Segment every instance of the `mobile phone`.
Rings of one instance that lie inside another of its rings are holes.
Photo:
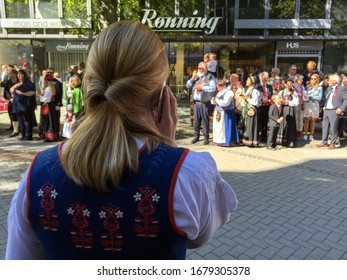
[[[163,112],[163,93],[166,86],[166,82],[164,82],[160,93],[157,112],[158,116],[157,121],[158,119],[158,123],[160,123],[162,118]]]

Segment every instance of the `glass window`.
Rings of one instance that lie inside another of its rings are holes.
[[[58,18],[58,8],[57,1],[55,0],[41,0],[39,1],[35,1],[35,18],[38,19],[49,19]]]
[[[325,44],[323,60],[323,73],[328,74],[336,72],[343,73],[347,73],[347,55],[346,57],[347,49],[347,43],[345,42],[326,42]]]
[[[333,2],[332,0],[331,19],[331,24],[330,35],[347,35],[347,23],[346,18],[347,10],[347,6],[344,0],[334,0]]]
[[[325,14],[326,12],[325,8],[326,4],[326,0],[300,0],[300,19],[325,19]]]
[[[32,47],[30,43],[30,40],[1,40],[0,43],[0,50],[1,48],[0,56],[0,60],[7,64],[11,64],[18,65],[18,66],[26,68],[31,71],[33,65],[32,60],[33,56],[32,51]]]
[[[296,0],[287,0],[285,1],[281,0],[271,0],[270,3],[269,19],[291,19],[295,18],[295,14]]]
[[[29,5],[27,0],[6,0],[5,2],[5,6],[6,14],[7,18],[30,18],[29,9]]]
[[[239,1],[239,19],[264,19],[265,11],[264,2],[266,1],[262,0],[249,0],[245,1]]]
[[[78,5],[72,1],[64,0],[62,0],[63,10],[63,18],[66,19],[72,18],[76,19],[87,19],[87,2],[86,0],[84,5],[80,4],[78,4]],[[111,11],[114,13],[115,15],[115,11]]]

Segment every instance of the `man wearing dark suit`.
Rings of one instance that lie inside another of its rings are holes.
[[[339,115],[345,111],[347,107],[347,93],[346,88],[342,86],[338,86],[340,79],[338,75],[334,74],[329,76],[329,86],[326,98],[324,104],[323,108],[324,112],[323,114],[322,137],[322,143],[318,144],[317,143],[317,147],[328,147],[328,149],[334,149],[337,142],[338,136],[338,123]],[[329,126],[332,132],[330,146],[327,142],[329,133]]]
[[[272,103],[271,98],[271,97],[273,93],[273,89],[271,85],[267,84],[267,83],[269,76],[268,72],[263,72],[259,74],[259,78],[260,82],[257,87],[257,89],[261,95],[262,97],[262,105],[258,107],[258,119],[260,138],[261,142],[267,143],[267,128],[269,117],[269,108]]]
[[[269,132],[267,140],[267,149],[274,151],[279,149],[276,145],[276,140],[280,125],[280,124],[283,120],[281,104],[281,99],[277,94],[273,94],[271,99],[272,99],[273,104],[269,107],[268,115],[269,119],[269,125],[268,123],[269,128]]]

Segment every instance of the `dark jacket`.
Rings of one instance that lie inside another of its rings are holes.
[[[271,127],[279,127],[280,125],[277,121],[280,117],[282,114],[282,108],[280,107],[281,109],[279,113],[278,106],[276,104],[272,104],[269,109],[269,122],[268,126]]]

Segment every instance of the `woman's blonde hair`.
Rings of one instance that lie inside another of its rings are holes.
[[[89,54],[87,66],[83,81],[83,86],[86,100],[85,104],[86,110],[84,117],[68,142],[62,154],[62,165],[68,176],[78,184],[85,185],[102,192],[110,191],[111,186],[118,186],[123,174],[130,171],[139,171],[138,151],[135,138],[148,139],[147,144],[149,149],[157,147],[160,142],[174,144],[171,140],[161,135],[155,127],[148,123],[148,115],[152,116],[164,81],[167,79],[169,71],[168,62],[164,46],[157,35],[148,27],[138,22],[131,22],[121,21],[113,24],[101,32],[93,44]]]
[[[50,88],[52,96],[55,96],[56,95],[56,91],[53,81],[44,80],[43,85],[43,87],[44,89],[48,87]]]

